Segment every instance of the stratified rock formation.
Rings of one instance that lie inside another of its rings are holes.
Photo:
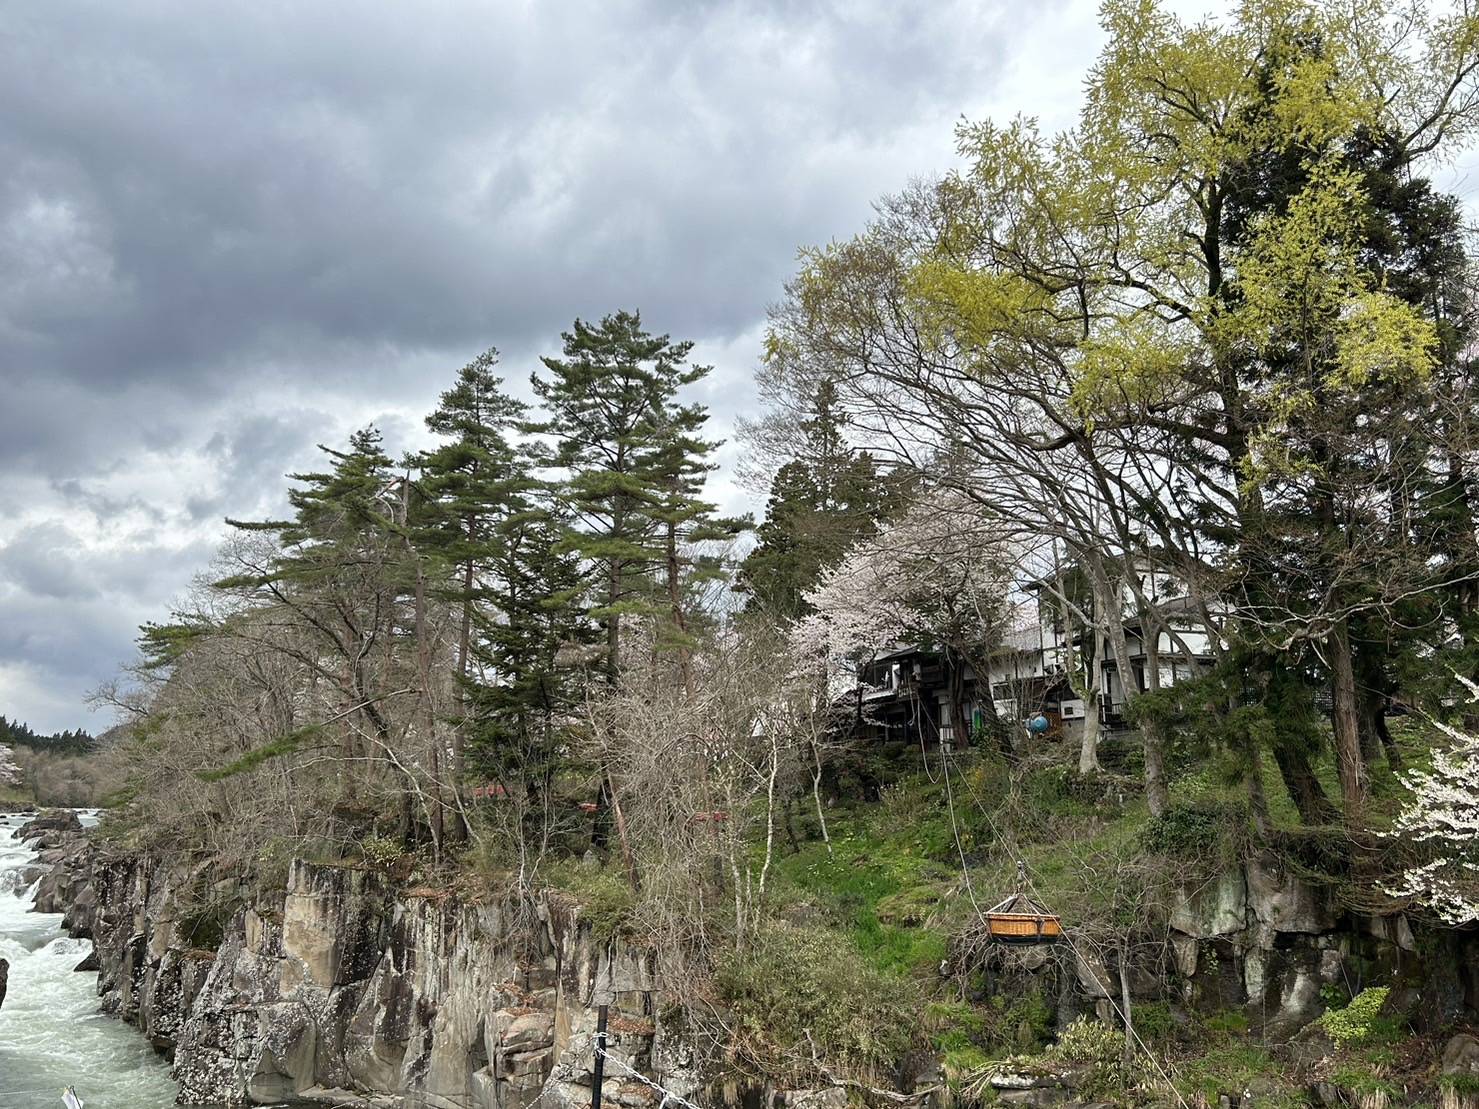
[[[626,1068],[651,1076],[679,1094],[695,1095],[700,1081],[687,1052],[662,1021],[648,954],[617,940],[596,942],[573,908],[557,901],[480,905],[431,891],[395,894],[380,875],[361,869],[294,862],[281,900],[238,910],[212,949],[195,946],[190,933],[198,924],[183,894],[200,875],[136,859],[107,857],[79,840],[66,847],[37,892],[40,911],[63,911],[69,931],[95,940],[104,1009],[136,1025],[173,1060],[183,1103],[269,1104],[300,1097],[335,1100],[343,1093],[404,1095],[413,1103],[521,1109],[542,1096],[546,1106],[590,1103],[597,1004],[610,1003],[610,1054],[602,1094],[615,1106],[648,1107],[653,1095]]]

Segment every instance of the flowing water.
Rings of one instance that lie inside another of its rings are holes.
[[[24,886],[20,873],[35,861],[35,852],[12,835],[28,818],[0,814],[0,957],[10,962],[8,991],[0,1011],[0,1109],[59,1109],[63,1086],[73,1085],[88,1109],[164,1109],[174,1104],[175,1088],[166,1064],[135,1029],[98,1012],[97,975],[72,969],[91,951],[90,941],[66,937],[59,915],[29,913],[35,890]],[[83,813],[83,824],[96,823],[93,814]]]

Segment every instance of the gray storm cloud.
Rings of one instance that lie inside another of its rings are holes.
[[[949,163],[953,119],[981,113],[1029,57],[1059,68],[1065,44],[1095,41],[1090,5],[977,3],[776,3],[83,4],[0,3],[0,503],[0,712],[48,728],[86,724],[79,696],[120,662],[139,620],[160,617],[220,536],[222,516],[271,512],[280,503],[285,473],[356,424],[379,419],[391,440],[409,434],[457,365],[479,349],[497,344],[516,383],[573,317],[638,306],[653,327],[699,341],[699,356],[718,365],[712,396],[721,433],[744,404],[760,326],[801,245],[851,233],[867,216],[872,198]]]

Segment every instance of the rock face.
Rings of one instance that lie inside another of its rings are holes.
[[[1287,1040],[1325,1010],[1322,989],[1356,982],[1395,981],[1403,969],[1417,964],[1413,934],[1405,917],[1358,916],[1340,911],[1327,891],[1300,880],[1269,859],[1255,859],[1207,884],[1185,889],[1171,917],[1172,943],[1184,1000],[1201,1008],[1244,1007],[1251,1023],[1272,1040]]]
[[[3,1006],[7,990],[9,965],[7,960],[0,958],[0,1006]]]
[[[339,1092],[399,1095],[407,1106],[457,1105],[488,1109],[523,1109],[538,1099],[560,1107],[589,1104],[593,1075],[593,1037],[599,1003],[609,1003],[608,1057],[602,1097],[628,1109],[645,1109],[658,1099],[630,1073],[639,1071],[684,1097],[697,1094],[701,1082],[690,1054],[663,1020],[649,955],[618,940],[597,942],[572,908],[552,901],[478,905],[436,892],[395,894],[378,875],[364,870],[294,862],[281,900],[240,908],[225,926],[213,951],[192,946],[197,904],[200,874],[134,859],[107,857],[81,843],[63,847],[40,891],[49,909],[64,908],[66,927],[95,941],[104,1009],[138,1026],[158,1049],[173,1056],[182,1103],[271,1104],[302,1096],[331,1099]]]
[[[18,788],[24,784],[24,776],[22,770],[16,762],[11,748],[0,744],[0,787],[9,787]]]
[[[185,1104],[264,1105],[297,1099],[362,1103],[383,1094],[408,1107],[456,1106],[484,1109],[573,1109],[591,1102],[597,1006],[609,1005],[609,1048],[602,1098],[621,1109],[653,1109],[662,1099],[637,1074],[713,1109],[781,1102],[789,1109],[835,1109],[845,1090],[761,1091],[706,1074],[667,1013],[650,952],[616,939],[598,940],[573,906],[558,899],[472,902],[443,891],[399,890],[371,870],[295,861],[279,894],[257,898],[197,866],[107,855],[76,832],[71,814],[45,814],[25,830],[49,868],[37,890],[37,910],[62,913],[71,934],[93,938],[103,1009],[135,1025],[172,1060]],[[1469,943],[1444,955],[1425,941],[1422,956],[1405,919],[1341,912],[1322,892],[1265,861],[1255,861],[1204,886],[1185,889],[1172,919],[1175,972],[1132,965],[1126,971],[1132,996],[1210,1009],[1240,1006],[1269,1038],[1286,1039],[1323,1011],[1322,988],[1348,982],[1393,982],[1393,994],[1419,994],[1413,1005],[1436,1016],[1457,1005],[1471,1019],[1477,961]],[[1113,1024],[1121,968],[1092,951],[1081,958],[1064,946],[1012,951],[1012,965],[992,972],[998,993],[1043,992],[1060,1025],[1092,1010]],[[1025,1105],[1076,1104],[1071,1073],[1002,1077],[999,1100]],[[1445,1054],[1455,1071],[1479,1072],[1479,1041],[1463,1040]]]

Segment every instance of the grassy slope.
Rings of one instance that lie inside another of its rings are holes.
[[[1081,938],[1146,910],[1146,896],[1157,875],[1168,880],[1215,873],[1251,843],[1245,786],[1234,785],[1212,760],[1184,766],[1172,778],[1173,810],[1202,815],[1177,824],[1179,858],[1146,860],[1148,836],[1165,828],[1152,822],[1133,773],[1085,782],[1069,770],[1076,754],[1064,746],[1038,744],[1024,765],[1011,770],[998,759],[966,753],[946,781],[939,763],[902,765],[877,802],[840,802],[826,812],[831,843],[823,841],[816,817],[801,804],[793,815],[794,847],[778,837],[773,869],[773,912],[874,976],[858,996],[889,991],[945,1059],[947,1075],[959,1081],[990,1060],[1039,1046],[1052,1025],[1042,1001],[989,995],[981,1005],[963,1000],[959,985],[939,972],[955,940],[987,906],[1014,890],[1018,857],[1026,862],[1036,895]],[[1136,1023],[1173,1067],[1184,1095],[1255,1089],[1269,1106],[1303,1104],[1302,1096],[1273,1051],[1251,1039],[1241,1010],[1211,1015],[1192,1027],[1176,1026],[1166,1005],[1138,1005]],[[835,962],[808,984],[789,980],[806,975],[794,961],[773,967],[773,992],[757,995],[765,1019],[793,1001],[790,985],[811,1000],[832,992],[842,968]],[[1339,1055],[1351,1081],[1383,1083],[1404,1046],[1390,1028],[1375,1042]],[[1308,836],[1270,760],[1263,767],[1264,788],[1276,830]],[[1396,777],[1382,767],[1373,775],[1372,823],[1383,825],[1402,802]],[[627,908],[624,884],[615,872],[593,876],[582,871],[575,887],[605,876],[622,895],[608,905],[589,888],[578,894],[603,905],[614,927]],[[1402,738],[1408,765],[1425,765],[1429,739],[1410,728]],[[1331,798],[1340,798],[1334,767],[1328,758],[1317,770]],[[765,978],[766,966],[739,967],[745,982]]]
[[[1013,777],[1001,763],[965,757],[947,789],[940,773],[907,772],[876,804],[852,803],[829,812],[830,846],[813,837],[776,861],[778,901],[818,913],[878,971],[912,979],[932,998],[923,1017],[936,1046],[959,1071],[1009,1051],[995,1014],[966,1006],[942,986],[937,970],[951,939],[976,913],[1014,888],[1016,857],[1026,860],[1038,896],[1072,928],[1085,928],[1124,908],[1125,893],[1103,880],[1117,865],[1144,856],[1149,814],[1134,780],[1111,780],[1107,789],[1089,791],[1065,769],[1073,753],[1042,749],[1040,764]],[[1176,1075],[1185,1092],[1260,1089],[1270,1104],[1303,1104],[1268,1048],[1251,1040],[1241,1013],[1232,1011],[1180,1033],[1181,1043],[1161,1045],[1180,1060]],[[1173,807],[1215,811],[1232,806],[1234,823],[1246,787],[1231,785],[1213,764],[1188,767],[1172,782]],[[1301,832],[1296,811],[1270,759],[1263,768],[1264,788],[1276,829]],[[1395,775],[1382,766],[1373,775],[1372,822],[1384,826],[1401,803],[1402,791]],[[1392,1036],[1348,1055],[1351,1075],[1380,1075],[1396,1048]],[[1219,839],[1198,865],[1214,870],[1219,864],[1216,851],[1236,852],[1252,833],[1247,826],[1216,829]],[[1410,728],[1400,736],[1408,766],[1426,765],[1429,738]],[[1328,794],[1338,801],[1339,789],[1333,762],[1327,758],[1317,769]],[[1148,1025],[1171,1023],[1153,1008],[1142,1015]]]

